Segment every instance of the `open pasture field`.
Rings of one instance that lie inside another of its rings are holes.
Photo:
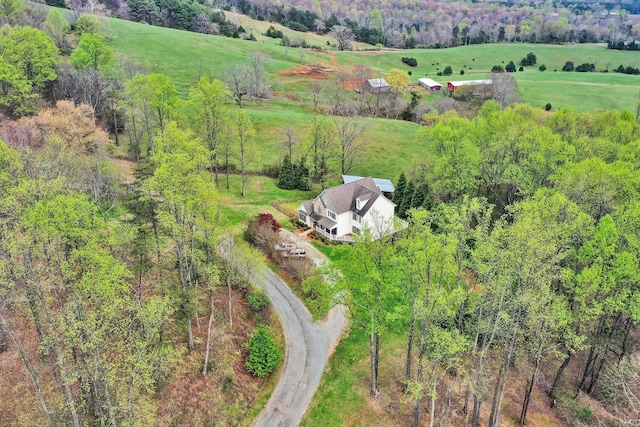
[[[537,64],[514,74],[519,84],[522,101],[541,107],[550,101],[555,109],[568,107],[591,112],[614,108],[635,111],[640,87],[640,77],[610,73],[584,73],[560,71],[566,61],[573,61],[576,66],[582,63],[595,63],[597,70],[614,69],[620,65],[640,67],[640,52],[609,50],[602,44],[582,45],[492,44],[465,46],[446,49],[428,49],[342,52],[303,50],[302,64],[322,64],[329,72],[324,76],[314,76],[290,72],[300,67],[300,49],[281,47],[279,39],[272,39],[261,35],[271,25],[282,30],[294,40],[304,40],[313,45],[325,46],[330,37],[292,31],[277,24],[254,20],[242,15],[228,14],[229,19],[240,24],[257,38],[257,42],[194,33],[157,27],[114,19],[110,19],[111,45],[121,55],[140,64],[147,72],[159,72],[169,75],[184,96],[201,75],[220,76],[225,67],[233,63],[246,61],[248,54],[253,51],[263,51],[271,56],[270,66],[278,84],[275,91],[293,94],[298,99],[304,102],[309,81],[319,77],[330,79],[336,71],[350,72],[357,65],[369,66],[375,75],[385,75],[392,67],[412,71],[412,80],[427,76],[443,83],[447,81],[486,78],[493,65],[506,65],[511,59],[519,66],[519,60],[531,51],[537,55]],[[418,62],[418,67],[409,67],[401,62],[402,56],[415,57]],[[436,75],[449,64],[453,69],[453,75],[448,77]],[[542,73],[537,69],[543,63],[548,70]]]
[[[358,64],[377,69],[381,75],[393,67],[412,72],[412,81],[416,82],[419,78],[427,76],[444,84],[448,81],[454,81],[487,78],[493,65],[506,66],[512,59],[519,69],[519,61],[531,51],[537,55],[537,65],[524,67],[524,71],[513,73],[518,83],[522,101],[542,108],[549,101],[554,109],[573,108],[580,111],[591,112],[608,109],[635,111],[639,99],[640,85],[640,76],[597,72],[593,73],[561,72],[566,61],[573,61],[575,66],[585,63],[594,63],[597,70],[614,69],[620,65],[640,67],[640,52],[609,50],[604,44],[570,45],[505,44],[467,45],[448,49],[420,49],[400,51],[368,52],[336,52],[339,63],[346,67],[352,67]],[[419,65],[411,68],[401,62],[401,57],[415,57]],[[436,75],[448,65],[452,67],[453,73],[450,77]],[[542,72],[538,69],[543,63],[548,69]],[[463,69],[464,75],[459,74]]]
[[[139,64],[147,71],[167,74],[176,84],[181,96],[185,96],[201,75],[209,75],[221,79],[224,68],[233,63],[245,63],[250,52],[258,50],[271,55],[270,67],[275,83],[275,97],[268,101],[247,102],[245,108],[255,125],[257,133],[258,156],[250,169],[259,171],[279,163],[283,155],[281,144],[285,137],[281,131],[286,126],[294,126],[299,142],[298,153],[304,152],[311,123],[309,84],[317,80],[330,81],[339,72],[351,72],[357,64],[370,67],[374,74],[383,75],[393,67],[412,72],[412,82],[426,75],[443,83],[447,81],[486,78],[494,64],[506,65],[511,59],[516,63],[530,51],[537,55],[537,64],[513,74],[518,82],[522,100],[539,107],[551,102],[553,110],[568,107],[581,111],[592,112],[605,109],[635,110],[639,99],[640,77],[613,73],[583,73],[559,71],[568,59],[578,65],[584,62],[594,62],[598,70],[608,65],[611,70],[621,64],[640,67],[640,52],[625,52],[610,50],[603,45],[574,45],[558,46],[523,44],[488,44],[445,49],[431,49],[339,52],[334,50],[325,51],[303,50],[303,65],[318,64],[323,73],[306,72],[300,62],[300,51],[292,47],[288,51],[275,40],[261,35],[271,24],[236,15],[229,18],[237,20],[258,38],[257,42],[173,30],[114,19],[110,20],[111,46],[125,58]],[[428,156],[426,146],[415,138],[419,126],[409,122],[375,119],[362,119],[367,130],[363,137],[369,144],[349,173],[396,179],[400,170],[420,159]],[[295,38],[305,38],[310,43],[325,42],[330,38],[287,30]],[[408,67],[400,61],[403,56],[416,57],[418,67]],[[454,69],[451,77],[437,76],[437,72],[448,65]],[[545,63],[548,71],[540,72],[538,66]]]

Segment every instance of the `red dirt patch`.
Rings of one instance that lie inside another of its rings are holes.
[[[341,81],[341,86],[346,90],[350,90],[350,91],[354,90],[359,87],[361,87],[365,80],[360,78],[355,77],[353,78],[348,78]]]
[[[289,77],[294,76],[303,76],[307,77],[311,79],[325,79],[335,71],[331,68],[326,67],[320,64],[310,64],[308,65],[302,65],[293,69],[287,70],[282,71],[278,73],[281,76]]]
[[[294,93],[276,92],[272,94],[277,97],[285,98],[295,102],[301,102],[301,101],[298,95]]]

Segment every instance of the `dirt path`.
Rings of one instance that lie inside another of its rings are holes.
[[[286,352],[284,365],[280,379],[266,407],[254,423],[254,427],[298,426],[318,386],[328,359],[338,342],[346,323],[343,306],[333,308],[325,320],[316,323],[312,322],[310,313],[284,282],[265,266],[262,278],[261,285],[266,294],[270,297],[275,311],[279,314],[283,328],[286,344]],[[286,239],[295,241],[298,245],[303,246],[309,256],[318,255],[324,257],[317,250],[291,233]]]

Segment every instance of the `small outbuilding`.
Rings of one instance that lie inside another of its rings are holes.
[[[472,80],[464,81],[448,82],[447,84],[449,91],[453,94],[458,90],[463,87],[468,88],[474,93],[479,92],[485,92],[491,89],[493,82],[490,78],[485,80]]]
[[[435,81],[429,78],[420,78],[418,81],[419,84],[429,90],[433,92],[437,92],[441,91],[442,87],[442,85]]]
[[[383,78],[377,78],[375,79],[370,79],[366,80],[363,84],[363,90],[373,94],[378,94],[387,93],[391,90],[391,85]]]

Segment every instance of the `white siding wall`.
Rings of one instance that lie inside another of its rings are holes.
[[[363,218],[362,228],[367,227],[372,231],[372,237],[377,238],[382,237],[379,236],[376,229],[380,227],[380,225],[375,223],[381,220],[385,222],[385,226],[389,227],[393,227],[394,207],[393,203],[383,197],[379,197]],[[376,221],[374,221],[374,216],[377,216]],[[386,224],[390,222],[390,224]]]
[[[351,233],[351,218],[352,212],[346,212],[341,214],[337,215],[337,219],[336,222],[338,223],[337,230],[337,236],[342,236]]]

